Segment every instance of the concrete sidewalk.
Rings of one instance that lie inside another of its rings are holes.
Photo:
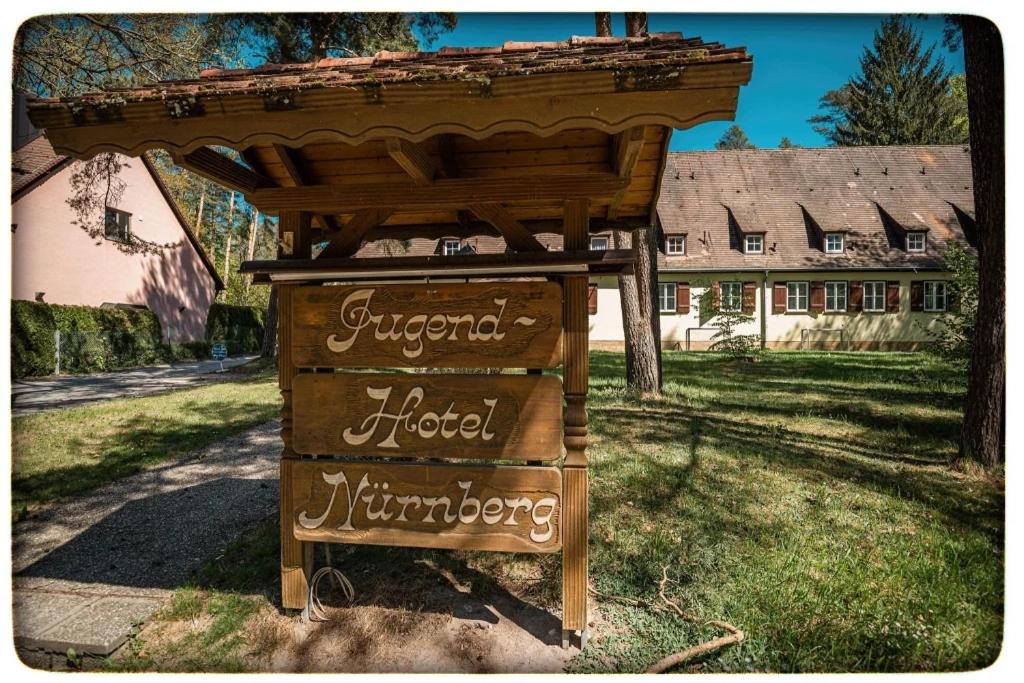
[[[136,625],[150,616],[205,563],[250,526],[274,513],[278,503],[279,421],[272,421],[207,447],[183,460],[158,466],[40,511],[13,525],[14,619],[15,642],[21,656],[29,663],[46,658],[46,652],[66,653],[69,647],[80,653],[107,655],[124,643]]]
[[[101,400],[131,396],[139,396],[192,386],[199,382],[209,382],[222,381],[226,376],[214,373],[221,367],[218,361],[204,361],[140,368],[125,371],[84,375],[71,375],[39,379],[12,381],[12,413],[17,414],[60,408],[65,408]],[[254,360],[258,355],[247,355],[225,359],[224,368],[235,367]]]

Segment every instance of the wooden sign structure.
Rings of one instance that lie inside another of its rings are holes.
[[[280,385],[283,396],[281,490],[282,597],[285,608],[306,607],[313,541],[510,552],[563,553],[563,645],[576,633],[582,647],[586,637],[587,535],[587,277],[585,273],[514,282],[309,284],[278,284],[279,307]],[[574,199],[565,205],[566,248],[585,250],[587,245],[587,201]],[[283,213],[281,243],[302,246],[309,219],[291,221]],[[426,369],[525,369],[527,374],[424,373]],[[478,461],[462,464],[422,461],[438,459]],[[542,372],[562,366],[562,379]],[[538,465],[561,460],[561,467]]]

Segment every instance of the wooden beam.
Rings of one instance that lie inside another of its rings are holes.
[[[453,178],[459,177],[460,173],[455,154],[453,134],[441,134],[436,137],[440,159],[440,164],[438,170],[438,175],[442,177]]]
[[[457,222],[422,224],[383,224],[369,231],[363,238],[364,243],[379,240],[409,240],[422,239],[435,240],[447,237],[469,238],[482,236],[497,237],[503,236],[494,225],[486,221],[477,219],[470,211],[458,212],[465,215],[465,219]],[[590,231],[595,233],[611,230],[622,230],[627,231],[650,226],[648,217],[626,217],[611,222],[603,217],[593,217],[590,221]],[[544,234],[561,234],[564,220],[560,219],[520,219],[519,223],[533,235]]]
[[[328,244],[317,257],[326,259],[348,257],[356,254],[365,235],[371,230],[377,227],[391,215],[392,211],[385,209],[366,209],[357,213],[347,222],[343,228],[332,236]]]
[[[172,154],[172,159],[176,164],[229,189],[245,194],[249,194],[259,189],[274,186],[273,181],[214,150],[209,147],[202,147],[184,155]]]
[[[437,165],[427,154],[420,145],[400,138],[390,137],[385,139],[386,148],[389,154],[406,172],[417,185],[430,185],[437,174]]]
[[[559,202],[571,199],[607,199],[628,186],[628,181],[609,173],[594,174],[440,179],[428,187],[409,183],[381,183],[344,185],[317,185],[300,188],[273,188],[259,189],[247,194],[247,200],[265,213],[275,214],[287,210],[302,210],[323,214],[352,213],[361,209],[378,208],[409,211],[459,210],[474,204],[500,203],[537,204]]]
[[[645,131],[645,126],[636,126],[613,136],[612,155],[615,173],[621,178],[630,180],[641,155],[644,143]],[[614,195],[607,211],[607,218],[614,220],[618,217],[618,213],[626,194],[625,188]]]
[[[309,185],[309,180],[302,167],[302,163],[297,151],[279,143],[273,143],[272,147],[294,187],[304,187]],[[340,227],[335,216],[324,215],[315,217],[321,227],[329,232],[338,232]]]
[[[515,251],[523,252],[544,251],[544,247],[533,235],[528,229],[499,204],[476,204],[469,206],[470,211],[483,220],[488,222],[498,229],[508,246]]]

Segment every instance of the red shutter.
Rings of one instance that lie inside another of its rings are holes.
[[[910,286],[910,310],[913,312],[920,312],[924,311],[924,285],[923,281],[911,281]]]
[[[784,282],[775,282],[773,289],[773,313],[785,313],[787,306],[787,284]]]
[[[676,312],[682,314],[688,314],[690,311],[690,287],[688,282],[677,282],[677,294],[676,298],[677,306]]]
[[[825,307],[825,287],[823,281],[815,281],[810,283],[809,290],[809,311],[818,313],[823,312]]]
[[[886,313],[895,313],[899,312],[900,306],[900,285],[898,281],[888,281],[886,284]]]
[[[598,309],[598,288],[596,284],[588,284],[588,313],[592,315],[597,313]]]
[[[742,283],[742,312],[745,314],[750,314],[754,313],[756,303],[756,297],[757,283],[752,281]]]
[[[721,290],[719,281],[713,281],[712,306],[712,310],[716,312],[719,311],[720,307]]]
[[[864,289],[862,281],[850,281],[848,287],[847,311],[852,312],[858,312],[863,310],[863,301]]]

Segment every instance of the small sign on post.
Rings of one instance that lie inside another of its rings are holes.
[[[225,371],[223,362],[227,355],[226,344],[222,341],[217,341],[212,346],[211,353],[214,360],[217,360],[220,364],[220,369],[216,372],[221,372]]]

